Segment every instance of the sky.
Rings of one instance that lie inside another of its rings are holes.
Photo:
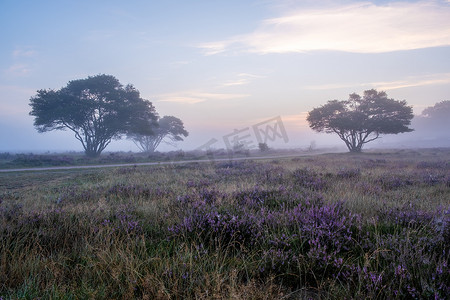
[[[343,144],[333,135],[313,133],[306,122],[307,112],[333,99],[346,100],[349,94],[373,88],[386,91],[390,98],[407,101],[416,114],[440,101],[450,100],[450,1],[362,1],[226,0],[146,0],[115,1],[93,0],[0,0],[0,152],[83,151],[82,147],[69,130],[40,133],[33,127],[33,117],[29,116],[29,100],[40,89],[60,89],[70,81],[100,74],[114,75],[123,85],[132,84],[140,91],[142,98],[150,100],[160,116],[171,115],[181,119],[191,135],[175,147],[165,145],[159,150],[200,149],[206,145],[216,149],[225,148],[227,138],[245,138],[253,148],[258,141],[258,130],[274,133],[265,140],[269,146],[289,148],[307,147],[313,141],[318,147]],[[138,151],[137,147],[129,140],[112,141],[106,151]]]

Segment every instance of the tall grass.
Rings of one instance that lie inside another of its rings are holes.
[[[450,235],[450,151],[438,150],[380,153],[325,155],[280,160],[231,162],[59,172],[0,174],[0,294],[2,298],[101,299],[288,299],[318,298],[330,299],[353,298],[382,299],[426,298],[445,299],[450,295],[449,247]]]

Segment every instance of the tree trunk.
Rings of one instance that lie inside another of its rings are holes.
[[[95,158],[100,156],[100,152],[99,152],[92,150],[85,150],[86,157],[87,156],[91,158]]]
[[[360,144],[357,144],[359,145],[352,145],[349,147],[348,147],[350,152],[355,153],[361,153],[362,151],[362,146],[364,145]]]

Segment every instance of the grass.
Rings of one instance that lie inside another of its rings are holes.
[[[154,163],[163,162],[198,160],[227,159],[231,157],[235,158],[266,157],[271,156],[304,155],[328,150],[304,151],[299,149],[295,150],[281,149],[277,150],[271,149],[263,152],[256,150],[241,150],[229,152],[223,149],[218,150],[209,150],[208,152],[200,151],[191,151],[185,152],[181,150],[176,151],[147,153],[119,152],[106,152],[97,157],[87,157],[84,153],[78,152],[69,152],[60,154],[54,153],[37,154],[29,153],[28,154],[20,153],[16,154],[12,153],[0,153],[0,169],[13,169],[43,167],[55,167],[88,166],[97,165],[120,164]]]
[[[424,298],[447,299],[450,294],[449,248],[450,233],[450,149],[426,149],[422,150],[397,150],[356,154],[327,154],[274,160],[200,163],[87,170],[71,170],[38,172],[0,173],[0,294],[3,299],[132,299],[335,299],[348,298],[387,299]]]

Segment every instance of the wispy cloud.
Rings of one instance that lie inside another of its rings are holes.
[[[236,79],[228,81],[223,84],[223,86],[229,87],[230,86],[236,86],[249,84],[253,79],[262,78],[266,77],[265,76],[257,75],[246,73],[242,73],[238,74]]]
[[[239,39],[234,38],[236,39],[224,40],[226,41],[212,42],[202,43],[197,46],[202,49],[203,49],[205,55],[213,55],[221,53],[225,51],[230,46],[235,43],[239,42]]]
[[[170,93],[156,96],[157,102],[172,102],[190,104],[194,104],[203,102],[211,100],[227,100],[232,99],[243,98],[249,96],[246,94],[218,93],[214,93],[197,91],[181,91],[183,92]]]
[[[450,84],[450,72],[445,74],[432,75],[419,78],[415,77],[411,77],[405,80],[394,81],[390,82],[378,82],[373,84],[377,89],[384,90],[391,90],[405,88],[410,87],[414,87],[432,85]]]
[[[254,52],[259,54],[301,52],[320,50],[331,50],[362,53],[378,53],[450,45],[450,4],[436,1],[423,1],[421,2],[392,2],[381,6],[370,2],[357,2],[353,4],[315,9],[292,10],[284,15],[277,18],[267,19],[252,33],[232,37],[225,40],[206,43],[199,45],[208,56],[231,50]]]
[[[282,118],[283,122],[291,126],[294,126],[300,128],[307,128],[308,126],[308,124],[306,120],[308,113],[309,112],[301,112],[298,114],[286,115],[282,115]]]
[[[29,75],[31,73],[32,69],[29,65],[20,63],[19,63],[11,65],[8,69],[7,68],[4,72],[7,76],[14,77],[25,77]]]
[[[319,85],[315,85],[305,86],[301,88],[312,90],[327,90],[358,87],[367,88],[373,88],[385,91],[411,87],[417,87],[422,86],[435,85],[450,84],[450,73],[441,73],[437,74],[433,74],[420,76],[410,76],[404,79],[399,80],[378,82],[356,83],[335,83]]]
[[[37,53],[32,47],[19,47],[11,52],[12,61],[9,67],[3,70],[3,74],[9,77],[24,77],[29,76],[33,69],[31,65],[34,60]]]
[[[28,57],[32,57],[36,55],[37,53],[35,50],[27,48],[23,48],[25,49],[18,49],[14,50],[12,54],[13,58],[19,58]]]

